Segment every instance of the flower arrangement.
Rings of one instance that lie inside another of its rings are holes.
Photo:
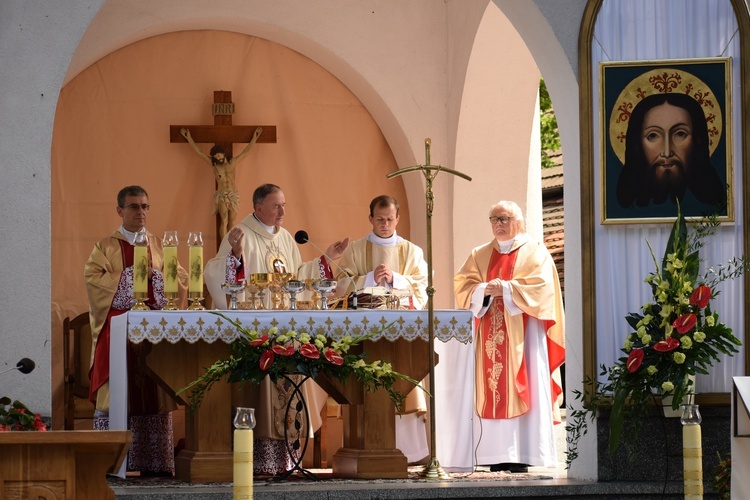
[[[354,354],[352,348],[372,337],[373,333],[354,337],[345,335],[339,340],[333,340],[321,335],[312,335],[291,330],[282,333],[274,326],[264,333],[250,329],[218,312],[212,312],[226,320],[239,330],[241,336],[232,344],[230,358],[216,362],[199,378],[176,393],[180,394],[192,388],[189,398],[191,409],[197,408],[201,403],[205,393],[214,383],[228,376],[228,382],[249,382],[257,385],[268,375],[274,383],[284,376],[298,374],[314,378],[322,374],[344,382],[353,374],[368,392],[382,388],[386,390],[397,409],[402,408],[406,396],[392,388],[398,378],[418,386],[418,381],[393,370],[391,364],[380,360],[366,362],[364,353]]]
[[[24,404],[17,400],[12,402],[9,397],[2,397],[0,400],[0,432],[11,431],[46,431],[47,428],[39,413],[32,413]]]
[[[722,459],[721,454],[718,453],[719,461],[716,467],[714,468],[712,478],[712,484],[720,500],[729,500],[731,497],[730,486],[731,488],[731,457],[727,454],[726,458]]]
[[[583,409],[571,411],[567,427],[569,447],[567,461],[569,465],[577,456],[577,441],[587,430],[586,419],[593,420],[598,408],[611,404],[609,453],[617,451],[623,433],[628,434],[627,444],[632,446],[641,424],[649,410],[649,404],[658,393],[664,397],[672,396],[672,408],[677,411],[687,395],[692,393],[693,377],[696,373],[706,374],[714,362],[719,362],[721,353],[732,357],[742,343],[732,334],[732,330],[720,322],[718,314],[711,309],[711,303],[719,294],[716,286],[723,281],[741,276],[750,265],[747,258],[733,258],[727,264],[709,269],[699,277],[700,258],[699,254],[704,238],[714,233],[718,223],[715,217],[704,220],[689,233],[684,217],[678,211],[660,267],[649,243],[655,269],[644,281],[650,286],[654,300],[644,305],[639,312],[627,315],[626,320],[631,329],[621,350],[625,354],[611,367],[602,366],[600,376],[605,382],[589,379],[583,382],[590,392],[573,391],[577,399],[583,403]]]

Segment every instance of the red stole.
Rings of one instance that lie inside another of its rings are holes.
[[[94,361],[89,374],[90,381],[89,400],[96,405],[96,397],[98,389],[109,379],[110,367],[110,324],[111,318],[127,312],[127,310],[120,310],[110,307],[106,320],[98,336],[95,351]],[[119,239],[123,261],[123,270],[133,266],[134,256],[134,247],[127,242]],[[152,282],[149,276],[148,283],[148,299],[145,303],[152,309],[155,302]],[[136,369],[137,358],[128,352],[128,373],[135,373],[130,370]],[[149,245],[148,251],[149,261],[149,268],[151,264],[151,249]],[[133,350],[129,346],[129,351]]]
[[[516,390],[529,409],[528,377],[524,360],[517,374],[511,373],[511,365],[507,362],[518,343],[510,341],[506,323],[504,302],[500,296],[493,300],[484,316],[480,318],[478,326],[479,340],[476,347],[477,353],[477,383],[478,391],[482,391],[483,398],[479,398],[481,406],[476,409],[480,417],[488,419],[500,419],[509,418],[509,405],[513,398],[509,398],[508,390]],[[507,254],[502,254],[493,249],[487,274],[487,281],[497,278],[506,281],[512,279],[517,253],[517,249]],[[525,332],[513,332],[517,335]]]

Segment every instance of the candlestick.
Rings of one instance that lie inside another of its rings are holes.
[[[188,237],[189,255],[189,298],[192,303],[189,308],[191,310],[201,310],[205,309],[201,304],[203,288],[203,244],[201,232],[191,232]]]
[[[236,500],[251,500],[253,496],[253,429],[255,425],[254,408],[238,407],[234,422],[235,429],[234,434],[233,477],[233,498]]]
[[[703,498],[702,444],[701,443],[701,428],[700,424],[702,419],[697,405],[691,404],[681,404],[682,411],[681,422],[683,425],[683,458],[684,480],[684,499],[697,500]]]
[[[133,276],[133,291],[136,302],[131,310],[149,310],[145,303],[148,296],[148,277],[149,271],[148,248],[148,240],[147,233],[143,230],[136,233],[134,241]]]

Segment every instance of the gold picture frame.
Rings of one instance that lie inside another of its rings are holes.
[[[732,189],[731,58],[675,60],[611,62],[600,62],[601,211],[601,224],[612,224],[673,222],[679,208],[688,219],[696,220],[716,214],[721,222],[734,221]]]

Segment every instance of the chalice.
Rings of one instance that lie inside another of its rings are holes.
[[[221,287],[225,294],[230,294],[230,301],[229,310],[238,310],[237,294],[245,288],[244,281],[232,283],[223,283]]]
[[[263,302],[263,293],[266,288],[271,284],[271,276],[267,273],[255,273],[251,274],[251,278],[252,284],[256,286],[258,290],[257,293],[258,309],[265,309]]]
[[[312,286],[314,290],[320,294],[321,298],[321,302],[320,309],[324,310],[328,310],[327,296],[334,292],[337,286],[337,281],[334,280],[322,279],[313,282]]]
[[[285,298],[283,293],[285,284],[290,280],[295,279],[295,274],[287,272],[278,272],[273,274],[273,279],[274,283],[273,290],[273,309],[286,309]]]
[[[298,280],[290,279],[282,286],[283,290],[290,294],[290,310],[297,310],[296,299],[296,294],[302,292],[305,288],[305,283]]]

